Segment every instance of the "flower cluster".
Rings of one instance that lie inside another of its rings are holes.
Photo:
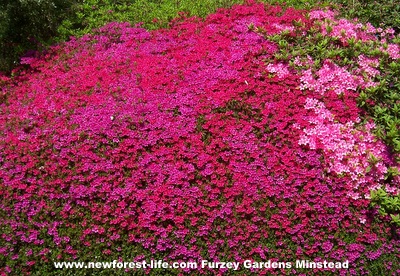
[[[360,120],[350,121],[345,124],[335,122],[333,114],[325,107],[323,103],[313,99],[306,99],[305,109],[313,110],[315,114],[309,118],[312,127],[303,130],[304,132],[298,143],[304,145],[308,145],[312,149],[322,149],[329,164],[327,168],[328,173],[333,172],[338,175],[347,174],[351,179],[349,187],[349,195],[357,199],[363,196],[368,197],[370,189],[376,189],[381,186],[376,183],[383,182],[387,169],[383,161],[388,162],[388,154],[383,143],[379,142],[372,136],[370,132],[374,127],[373,123],[366,124],[364,131],[359,130],[355,127],[355,123],[359,123]],[[360,194],[356,190],[367,187],[370,185],[366,195]],[[376,164],[372,162],[371,158],[375,158],[379,160]],[[400,190],[395,189],[396,195]]]
[[[267,71],[271,73],[275,73],[278,77],[279,79],[283,79],[289,75],[290,73],[287,65],[281,63],[275,64],[274,64],[271,63],[266,66]]]
[[[350,90],[355,91],[360,85],[366,87],[367,85],[360,76],[355,76],[349,72],[344,68],[338,66],[329,60],[326,60],[323,65],[321,69],[316,73],[317,78],[315,78],[311,69],[306,70],[302,73],[301,82],[301,89],[309,89],[314,91],[322,95],[329,90],[334,91],[338,95],[344,94],[345,92]]]

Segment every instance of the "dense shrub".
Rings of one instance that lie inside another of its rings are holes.
[[[398,0],[379,1],[373,0],[334,0],[333,2],[338,4],[342,6],[342,13],[350,18],[356,17],[365,22],[369,22],[378,27],[393,27],[398,34],[400,30],[400,1]]]
[[[291,48],[286,40],[274,41],[273,36],[286,36],[290,41],[331,24],[332,32],[320,35],[333,36],[337,50],[348,51],[350,42],[386,44],[375,36],[381,33],[375,29],[334,18],[331,12],[315,11],[309,16],[303,11],[253,4],[218,11],[205,19],[181,17],[175,20],[170,29],[151,31],[127,24],[112,23],[91,34],[53,48],[43,57],[22,59],[30,71],[18,71],[13,79],[2,77],[0,116],[0,229],[0,272],[12,275],[24,275],[31,271],[37,275],[58,275],[69,272],[55,270],[52,262],[59,260],[93,261],[98,257],[109,260],[164,259],[170,261],[220,261],[313,260],[350,261],[350,270],[317,269],[310,272],[337,275],[399,275],[400,234],[387,217],[379,219],[377,209],[369,209],[371,189],[385,188],[390,196],[399,192],[399,176],[387,177],[389,171],[397,168],[396,155],[372,135],[375,125],[371,120],[359,118],[362,111],[357,105],[360,92],[375,86],[375,76],[382,74],[373,57],[354,58],[353,68],[328,57],[298,55],[292,67],[282,48]],[[303,275],[311,271],[302,269],[242,269],[236,273],[249,275],[282,274]],[[398,45],[378,50],[384,58],[397,63],[399,56]],[[216,271],[206,269],[196,273],[210,274]],[[183,271],[169,270],[171,276]],[[341,23],[348,27],[340,31]],[[162,275],[166,271],[151,271]]]
[[[74,4],[75,0],[4,0],[0,2],[0,71],[8,71],[14,67],[19,60],[20,56],[24,54],[29,50],[43,50],[45,45],[49,43],[54,36],[58,34],[57,29],[62,20],[68,15],[70,7]]]

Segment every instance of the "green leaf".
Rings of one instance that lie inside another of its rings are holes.
[[[394,225],[400,226],[400,217],[397,213],[397,215],[390,214],[392,215],[390,215],[392,219],[391,223],[396,224]]]

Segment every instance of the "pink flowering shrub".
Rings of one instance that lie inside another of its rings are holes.
[[[350,182],[354,186],[348,192],[350,196],[356,199],[360,198],[363,194],[359,194],[360,187],[368,187],[369,184],[371,189],[375,189],[379,187],[378,183],[384,180],[387,169],[382,159],[384,157],[387,165],[387,155],[385,145],[377,140],[370,134],[370,130],[374,127],[374,124],[367,124],[364,131],[360,131],[355,127],[355,123],[359,123],[359,119],[354,122],[350,121],[345,124],[334,122],[334,116],[322,103],[314,99],[307,99],[305,108],[314,111],[316,114],[309,119],[312,127],[304,129],[304,133],[300,139],[299,144],[303,145],[307,145],[314,150],[318,148],[323,150],[325,156],[329,157],[327,172],[339,175],[347,174],[351,178]],[[378,163],[374,165],[374,169],[371,174],[371,158],[378,158],[380,159]],[[395,188],[395,195],[399,190]]]
[[[323,270],[342,275],[363,275],[380,268],[396,275],[400,245],[397,230],[376,221],[373,213],[368,210],[368,191],[378,185],[386,185],[384,173],[393,163],[393,157],[383,144],[371,135],[372,123],[361,125],[356,99],[358,87],[364,87],[365,80],[338,66],[328,63],[315,75],[305,72],[302,76],[283,64],[267,65],[263,62],[278,50],[277,45],[250,29],[250,25],[261,27],[269,34],[292,29],[288,27],[295,20],[311,26],[303,11],[250,3],[210,15],[204,21],[197,18],[178,18],[171,29],[148,32],[139,26],[131,27],[127,24],[109,24],[95,33],[53,48],[45,57],[25,61],[31,69],[10,80],[5,80],[1,91],[5,96],[0,103],[0,188],[0,272],[6,275],[55,272],[51,262],[68,260],[93,261],[97,257],[122,260],[164,259],[170,261],[217,261],[270,260],[294,261],[298,259],[341,261],[349,260],[351,270],[315,269],[317,274]],[[280,275],[286,271],[278,269],[242,270],[245,275]],[[359,58],[365,65],[361,70],[375,72],[373,60]],[[292,268],[285,273],[300,275],[306,271]],[[370,165],[370,155],[374,155],[379,161]],[[210,274],[216,271],[198,270],[198,274]],[[171,271],[176,274],[189,271]],[[389,185],[399,187],[395,181]]]

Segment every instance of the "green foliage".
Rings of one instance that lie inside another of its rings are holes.
[[[375,122],[378,126],[376,132],[377,137],[383,139],[396,153],[400,153],[400,106],[399,102],[400,98],[400,85],[399,81],[400,71],[400,61],[390,61],[387,56],[381,56],[379,69],[384,73],[377,79],[379,83],[378,87],[366,89],[365,93],[359,96],[362,97],[360,101],[362,106],[373,116]],[[400,42],[398,38],[392,42],[398,43]]]
[[[343,14],[347,17],[352,18],[358,18],[364,22],[369,22],[376,26],[380,26],[387,27],[391,26],[395,28],[397,32],[399,32],[400,22],[400,1],[398,0],[379,1],[373,0],[334,0],[333,2],[341,6],[341,10]]]
[[[375,191],[371,191],[371,205],[372,207],[379,206],[378,210],[380,215],[385,216],[390,215],[391,219],[391,223],[395,225],[396,226],[400,227],[400,194],[393,196],[388,195],[386,191],[381,188]]]
[[[43,50],[47,44],[51,41],[51,38],[57,34],[57,28],[60,22],[67,16],[71,6],[75,3],[75,0],[4,0],[0,2],[0,71],[10,71],[18,61],[20,56],[24,54],[27,50]]]
[[[59,40],[63,40],[67,39],[71,36],[81,36],[92,31],[94,29],[113,21],[122,22],[129,22],[133,24],[142,22],[144,27],[148,29],[156,29],[164,27],[168,27],[168,23],[182,12],[194,16],[203,17],[221,7],[228,7],[238,3],[245,2],[241,0],[206,0],[200,1],[178,0],[87,0],[75,7],[73,15],[67,19],[63,21],[59,28]]]

